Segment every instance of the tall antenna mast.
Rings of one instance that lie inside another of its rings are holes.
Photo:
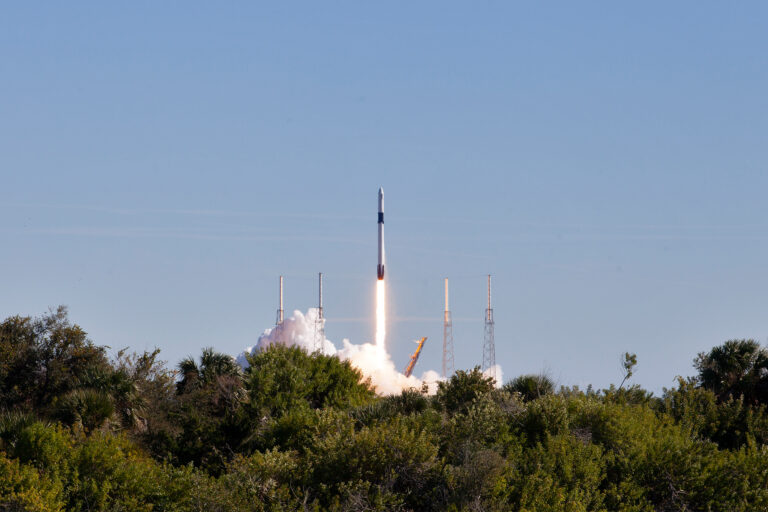
[[[315,328],[314,351],[315,352],[323,353],[324,338],[325,340],[324,325],[323,298],[323,273],[318,273],[318,302],[317,315],[315,321]]]
[[[493,311],[491,303],[491,275],[487,275],[487,279],[488,287],[487,306],[485,313],[484,342],[483,347],[483,357],[482,370],[488,372],[488,376],[492,377],[495,381],[497,378],[496,372],[495,349],[495,340]]]
[[[284,315],[283,300],[283,294],[284,288],[283,283],[284,279],[282,275],[279,278],[279,307],[277,311],[276,326],[276,341],[282,341]]]
[[[454,373],[454,348],[451,312],[449,306],[449,293],[448,278],[445,278],[445,304],[443,330],[443,349],[442,372],[442,376],[445,378]]]

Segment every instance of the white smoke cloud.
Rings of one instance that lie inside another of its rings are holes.
[[[497,364],[487,369],[482,372],[484,377],[490,377],[495,378],[495,388],[502,388],[503,378],[503,374],[502,369],[500,365]]]
[[[323,353],[327,355],[335,355],[342,360],[346,360],[361,371],[365,377],[369,377],[377,392],[382,395],[396,394],[406,389],[413,388],[420,389],[425,382],[430,393],[436,393],[437,382],[443,380],[438,373],[432,370],[424,372],[420,378],[413,376],[407,377],[398,371],[390,356],[383,347],[368,343],[357,345],[346,339],[342,339],[342,349],[337,349],[333,342],[324,337],[321,344]],[[317,309],[312,308],[305,314],[297,310],[291,316],[283,321],[280,332],[277,328],[267,329],[259,336],[256,345],[247,348],[237,358],[237,362],[245,369],[248,365],[246,354],[251,354],[275,344],[300,347],[312,353],[315,349]]]
[[[245,354],[250,354],[266,348],[274,344],[280,344],[286,346],[297,346],[311,353],[315,350],[315,329],[318,312],[316,308],[311,308],[306,315],[296,309],[291,317],[285,318],[279,330],[276,328],[266,329],[259,337],[255,346],[249,347],[241,354],[237,358],[238,363],[244,368],[248,366]],[[334,355],[337,351],[335,346],[330,340],[324,339],[321,344],[321,352],[327,355]],[[323,326],[325,321],[323,318]]]

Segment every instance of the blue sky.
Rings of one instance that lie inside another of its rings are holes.
[[[730,338],[768,339],[768,231],[766,193],[768,182],[768,8],[763,2],[643,2],[563,2],[540,5],[505,2],[227,3],[164,2],[35,4],[5,4],[0,21],[0,167],[3,188],[0,315],[37,314],[63,303],[97,343],[140,350],[157,346],[171,363],[208,345],[235,354],[274,323],[278,274],[286,275],[286,308],[305,310],[316,302],[316,272],[324,271],[329,338],[370,341],[376,258],[376,192],[380,184],[386,190],[391,353],[404,368],[416,337],[429,336],[418,369],[440,368],[443,276],[451,279],[457,367],[480,364],[486,273],[494,274],[497,358],[507,377],[546,370],[561,384],[606,386],[620,380],[620,353],[638,353],[637,382],[658,392],[678,375],[691,375],[694,355]]]

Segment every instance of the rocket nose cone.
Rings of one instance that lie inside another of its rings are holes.
[[[381,186],[378,191],[379,198],[380,197],[384,196],[383,195],[383,189]]]

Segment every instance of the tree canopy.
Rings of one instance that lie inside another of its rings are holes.
[[[624,381],[603,391],[554,386],[552,380],[536,374],[516,377],[499,389],[477,369],[459,370],[430,396],[419,388],[379,397],[357,368],[337,358],[274,345],[249,357],[250,366],[243,371],[230,356],[208,348],[168,369],[157,350],[135,354],[120,350],[113,359],[59,308],[38,318],[13,316],[0,323],[0,511],[283,511],[287,510],[380,511],[626,511],[768,511],[768,416],[764,395],[765,350],[752,340],[732,340],[695,358],[696,376],[678,379],[678,385],[658,398],[638,386],[623,386],[639,362],[632,353],[623,354]]]
[[[714,392],[720,400],[731,397],[738,398],[743,396],[745,401],[752,404],[763,403],[768,403],[768,351],[752,339],[728,340],[722,345],[714,347],[707,353],[702,352],[695,358],[694,365],[699,372],[699,379],[701,386]]]

